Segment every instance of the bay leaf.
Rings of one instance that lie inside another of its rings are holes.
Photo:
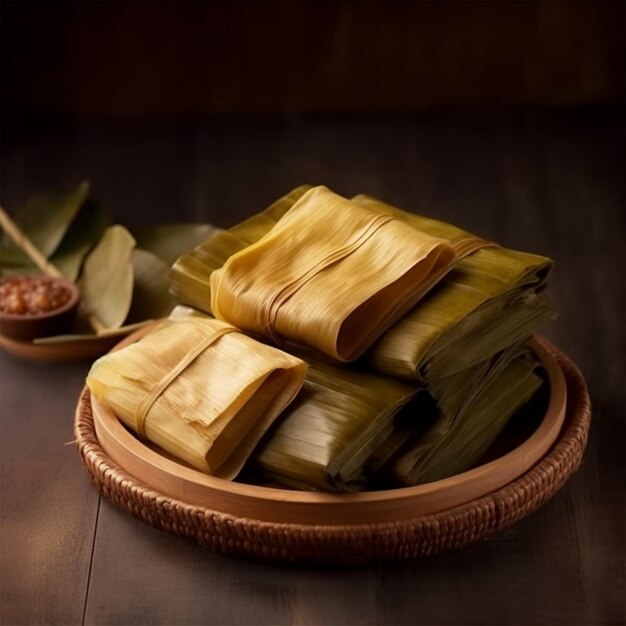
[[[160,318],[168,315],[175,305],[175,301],[169,292],[168,284],[169,266],[161,259],[150,252],[139,248],[135,248],[132,259],[134,276],[133,295],[130,311],[127,318],[128,322],[138,322],[143,320]]]
[[[78,278],[83,261],[87,254],[101,238],[105,230],[110,223],[110,218],[101,206],[93,200],[87,200],[70,226],[57,250],[51,258],[52,263],[70,280],[74,281]]]
[[[15,220],[24,233],[29,237],[34,245],[48,258],[57,250],[72,222],[87,199],[89,192],[89,185],[88,181],[83,181],[75,188],[70,191],[64,192],[55,191],[38,195],[27,201],[25,205],[18,210],[15,216]],[[23,257],[23,253],[10,243],[5,243],[3,255]]]
[[[118,328],[124,323],[130,309],[133,291],[133,252],[136,242],[127,229],[120,225],[114,225],[107,228],[101,240],[85,260],[83,271],[78,285],[81,293],[83,307],[90,313],[95,315],[107,328]]]
[[[183,254],[191,250],[221,229],[206,223],[177,223],[156,226],[143,231],[137,235],[138,247],[153,253],[170,265]]]

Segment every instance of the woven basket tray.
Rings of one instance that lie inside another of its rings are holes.
[[[133,477],[110,459],[99,444],[95,430],[89,393],[85,390],[80,397],[75,416],[75,435],[81,457],[99,492],[116,505],[152,526],[194,541],[219,553],[252,556],[269,560],[338,563],[362,563],[374,560],[394,560],[414,558],[453,548],[459,548],[510,527],[542,505],[560,489],[580,464],[586,444],[590,422],[590,403],[585,381],[576,366],[564,355],[544,339],[541,344],[561,367],[567,384],[567,411],[563,428],[553,447],[539,462],[513,482],[485,496],[438,513],[394,521],[374,523],[351,523],[331,525],[271,522],[228,514],[184,502],[155,491]]]

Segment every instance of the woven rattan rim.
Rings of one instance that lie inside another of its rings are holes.
[[[565,425],[559,438],[549,453],[531,469],[506,487],[461,506],[435,514],[389,523],[324,526],[319,525],[279,524],[237,517],[189,504],[154,491],[129,475],[104,453],[96,438],[88,391],[83,391],[75,414],[75,437],[83,463],[99,492],[117,506],[154,527],[194,541],[219,553],[251,556],[270,560],[339,563],[362,563],[374,560],[398,560],[430,555],[444,550],[462,547],[510,527],[534,511],[558,492],[581,463],[587,440],[591,416],[590,401],[585,381],[575,364],[545,339],[539,339],[542,344],[561,366],[567,382],[568,404]]]

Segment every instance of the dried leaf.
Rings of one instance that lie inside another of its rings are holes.
[[[16,214],[16,221],[33,243],[46,257],[50,257],[57,249],[69,228],[89,194],[89,182],[83,181],[74,189],[68,192],[50,192],[35,197],[28,201]]]
[[[108,216],[98,203],[87,200],[70,226],[57,250],[50,260],[69,280],[76,281],[78,277],[84,260],[87,254],[101,238],[110,221]]]
[[[128,322],[159,318],[168,315],[176,304],[168,289],[168,282],[169,266],[162,260],[150,252],[135,247],[132,258],[134,277],[133,294],[131,307],[127,318]]]
[[[131,307],[133,288],[133,251],[135,247],[135,239],[123,226],[115,225],[107,229],[102,239],[86,259],[79,284],[83,305],[88,312],[94,314],[108,328],[119,328],[126,318]]]

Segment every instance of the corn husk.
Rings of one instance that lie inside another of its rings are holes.
[[[339,361],[355,360],[391,325],[397,321],[421,299],[428,290],[450,270],[456,258],[454,250],[445,240],[428,235],[392,216],[353,203],[323,187],[316,187],[305,193],[267,235],[228,259],[222,268],[211,275],[211,308],[214,315],[246,331],[267,336],[277,342],[283,339],[315,349]]]
[[[124,424],[179,459],[200,470],[227,479],[235,477],[258,442],[274,420],[295,397],[302,384],[306,366],[303,361],[272,347],[260,344],[224,322],[206,318],[192,318],[182,321],[167,320],[138,342],[101,358],[92,367],[87,378],[87,384],[94,395],[109,406]]]
[[[269,232],[305,193],[312,189],[312,185],[301,185],[276,201],[267,208],[242,222],[226,230],[215,233],[200,245],[180,257],[173,265],[170,276],[170,288],[172,293],[180,302],[212,314],[210,303],[210,276],[216,270],[221,268],[232,255],[255,243]],[[452,225],[409,213],[392,206],[381,203],[375,209],[380,212],[397,218],[435,237],[445,238],[454,249],[459,259],[480,248],[495,245]],[[363,203],[368,196],[358,196],[353,199]]]
[[[278,221],[312,186],[302,185],[279,199],[263,211],[234,226],[227,230],[216,232],[202,243],[180,257],[173,265],[170,272],[170,291],[175,298],[182,303],[211,314],[210,301],[210,278],[212,273],[223,266],[229,257],[257,241],[271,230]]]
[[[357,490],[366,488],[365,463],[373,453],[394,431],[396,417],[410,401],[415,400],[421,387],[370,373],[309,360],[309,366],[302,390],[296,399],[281,416],[254,454],[255,463],[266,476],[277,482],[301,489],[314,490]]]
[[[513,414],[530,400],[542,384],[542,379],[535,373],[538,363],[530,354],[526,353],[511,360],[497,376],[477,394],[472,402],[452,420],[449,414],[441,413],[427,432],[409,438],[408,444],[401,441],[408,431],[397,431],[392,441],[386,442],[388,448],[393,441],[401,450],[389,464],[391,474],[400,484],[411,485],[425,483],[441,479],[460,473],[474,466],[485,454]]]

